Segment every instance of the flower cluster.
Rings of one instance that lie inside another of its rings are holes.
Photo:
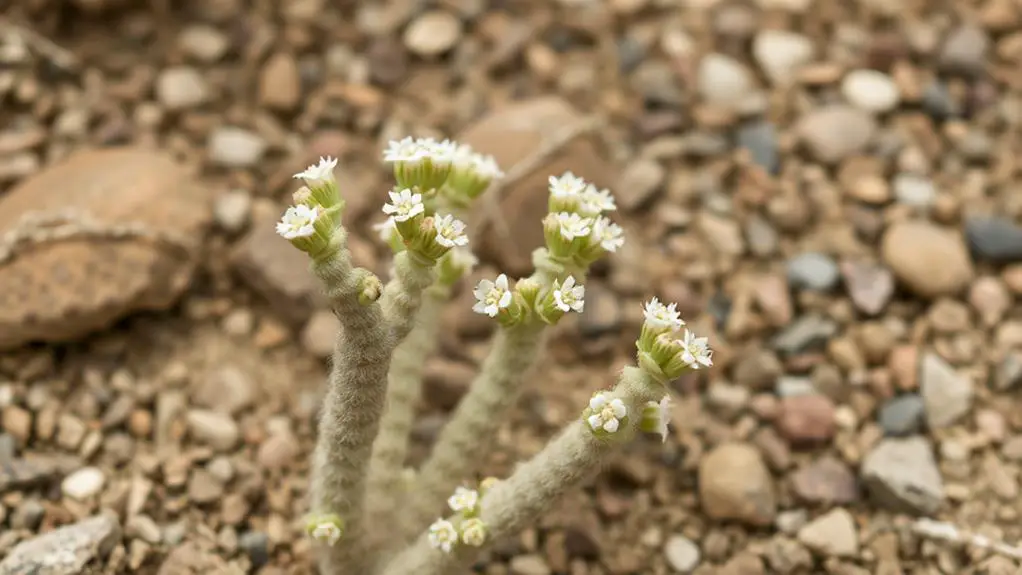
[[[276,226],[277,233],[289,241],[299,249],[313,255],[322,252],[330,245],[336,229],[340,224],[340,213],[343,207],[334,173],[338,160],[328,157],[322,157],[318,163],[295,175],[295,179],[302,179],[305,185],[293,194],[295,205],[290,206]]]
[[[343,533],[343,522],[339,516],[331,514],[329,515],[315,515],[308,518],[306,524],[306,531],[310,537],[319,542],[331,546],[335,545],[341,537]]]
[[[400,188],[414,189],[423,193],[433,193],[443,185],[451,171],[458,146],[450,140],[438,141],[432,138],[417,138],[407,137],[398,141],[391,141],[383,154],[385,162],[393,164],[395,178]]]
[[[437,261],[453,248],[466,246],[469,238],[465,235],[466,225],[450,215],[433,214],[427,217],[422,194],[408,188],[389,192],[390,202],[383,205],[383,212],[389,216],[381,227],[381,236],[385,233],[389,236],[386,240],[391,240],[395,230],[406,248],[432,261]]]
[[[605,254],[617,251],[624,243],[623,230],[603,214],[616,209],[615,201],[609,190],[599,189],[569,171],[559,177],[550,176],[549,181],[549,213],[544,220],[544,231],[548,250],[555,256],[561,258],[574,258],[580,265],[588,265]]]
[[[622,399],[611,397],[610,393],[602,391],[594,394],[590,400],[589,405],[584,414],[585,420],[594,433],[599,436],[603,436],[616,433],[625,422],[628,416],[628,409]]]
[[[654,371],[658,377],[666,381],[675,378],[688,371],[712,366],[712,354],[706,337],[698,337],[692,332],[684,328],[685,324],[676,308],[676,304],[665,304],[654,298],[644,305],[644,321],[637,344],[640,362],[649,371]]]
[[[491,183],[505,177],[493,156],[476,153],[468,144],[461,144],[456,148],[451,172],[442,191],[446,200],[458,206],[465,206],[470,201],[475,199],[488,189]]]
[[[448,505],[455,514],[451,519],[440,518],[429,527],[428,538],[431,546],[449,554],[459,542],[472,547],[481,547],[486,541],[488,533],[486,525],[479,517],[481,500],[483,494],[495,484],[495,478],[487,478],[480,483],[479,490],[458,486],[448,500]]]

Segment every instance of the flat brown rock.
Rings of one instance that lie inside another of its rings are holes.
[[[614,173],[589,129],[570,140],[544,161],[540,162],[523,177],[500,191],[499,215],[506,227],[506,232],[483,211],[475,220],[476,227],[472,244],[480,257],[494,261],[507,273],[524,275],[532,271],[531,252],[543,244],[542,219],[547,213],[548,198],[547,177],[570,171],[601,187],[611,187]],[[510,105],[494,111],[468,127],[456,138],[458,142],[469,144],[478,152],[493,155],[503,171],[508,174],[527,162],[541,149],[557,140],[561,132],[583,123],[586,119],[561,98],[544,97]],[[484,196],[479,204],[487,202]]]
[[[25,180],[0,199],[0,237],[19,227],[25,216],[50,216],[63,210],[71,210],[95,223],[100,233],[77,234],[65,239],[34,242],[14,251],[12,257],[0,263],[0,349],[11,348],[33,341],[64,342],[108,326],[131,311],[165,309],[172,304],[187,286],[194,270],[202,235],[211,218],[210,205],[202,189],[182,166],[163,154],[139,149],[121,148],[81,151]],[[125,226],[134,226],[159,239],[132,234],[115,238],[110,233]]]

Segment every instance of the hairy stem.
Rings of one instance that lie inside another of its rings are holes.
[[[612,395],[621,398],[628,407],[629,416],[625,424],[612,438],[598,439],[585,422],[580,419],[570,424],[538,454],[522,465],[506,480],[498,482],[482,499],[480,516],[488,530],[487,545],[512,535],[536,521],[565,493],[576,488],[597,471],[607,455],[636,433],[641,419],[639,415],[645,402],[658,400],[665,392],[664,388],[637,367],[626,367]],[[423,534],[408,548],[396,556],[383,570],[383,575],[446,575],[459,572],[471,563],[483,549],[459,545],[449,555],[431,547],[427,535]]]
[[[312,470],[312,509],[314,513],[337,515],[344,523],[344,535],[323,556],[320,565],[323,575],[336,575],[365,572],[368,559],[364,544],[363,510],[366,487],[366,475],[373,441],[377,434],[380,416],[385,403],[387,378],[392,352],[404,325],[410,325],[420,300],[421,291],[432,282],[432,271],[402,258],[395,278],[385,289],[382,305],[365,299],[366,286],[378,281],[366,270],[353,268],[348,250],[342,247],[313,262],[312,271],[324,283],[328,298],[341,326],[336,341],[332,368],[321,414]],[[343,246],[344,230],[337,230],[337,242]]]
[[[421,396],[424,363],[436,348],[442,310],[449,297],[450,287],[435,284],[425,291],[415,326],[403,342],[396,347],[392,359],[384,412],[380,424],[380,432],[374,443],[369,468],[367,514],[382,525],[393,525],[396,510],[403,498],[404,492],[402,475],[407,452],[409,435],[414,422],[416,406]],[[385,529],[378,529],[370,534],[375,548],[394,535]]]
[[[435,517],[442,503],[458,483],[474,472],[482,457],[491,446],[492,441],[504,419],[519,397],[519,388],[526,373],[534,364],[543,340],[543,324],[531,323],[500,330],[479,375],[462,399],[447,425],[442,430],[429,459],[418,473],[413,491],[407,499],[406,519],[402,527],[406,539],[411,538]]]

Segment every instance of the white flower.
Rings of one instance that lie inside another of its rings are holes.
[[[436,242],[442,246],[449,248],[466,245],[469,241],[464,232],[466,227],[463,222],[449,215],[439,216],[434,219],[434,223],[436,231]]]
[[[670,419],[670,396],[666,395],[658,402],[651,401],[647,402],[644,411],[644,423],[649,425],[644,425],[644,430],[661,435],[662,442],[666,442],[669,432],[668,426]]]
[[[474,154],[472,161],[472,168],[478,177],[491,181],[502,178],[505,174],[499,167],[495,158],[491,155]]]
[[[479,496],[478,491],[459,486],[449,498],[447,502],[450,508],[456,512],[473,512],[477,507],[479,500]]]
[[[276,224],[276,230],[278,234],[289,240],[297,238],[308,237],[314,235],[315,231],[314,224],[319,216],[318,208],[301,204],[296,206],[292,206],[288,208],[283,216],[281,221]]]
[[[437,143],[435,140],[430,139],[421,146],[426,150],[426,153],[435,164],[451,164],[455,159],[459,148],[457,144],[447,139]]]
[[[327,180],[333,178],[333,172],[337,165],[338,159],[328,157],[320,157],[319,163],[311,166],[302,172],[295,174],[294,178],[312,182]]]
[[[389,216],[386,220],[372,225],[372,229],[376,231],[381,239],[385,242],[389,242],[396,230],[396,222],[393,216]]]
[[[593,413],[587,418],[587,422],[593,430],[602,430],[612,434],[619,429],[620,422],[627,414],[627,408],[620,398],[609,399],[609,394],[605,392],[598,392],[590,399],[589,406]]]
[[[581,210],[584,215],[596,216],[603,212],[616,210],[616,206],[614,198],[608,189],[604,189],[600,190],[590,183],[581,194],[582,198]]]
[[[387,148],[384,152],[384,162],[416,162],[421,160],[426,156],[427,152],[419,142],[410,137],[397,141],[390,141]]]
[[[495,282],[487,279],[480,280],[473,292],[477,300],[473,307],[473,311],[477,313],[485,314],[491,317],[495,317],[501,309],[506,308],[511,304],[512,296],[509,286],[506,274],[500,274],[497,278]]]
[[[471,518],[466,520],[460,525],[461,531],[461,541],[467,545],[475,547],[480,547],[485,543],[487,532],[485,523],[480,518]]]
[[[708,346],[708,338],[704,337],[700,338],[695,336],[691,331],[686,330],[684,336],[681,342],[683,349],[682,356],[682,360],[686,363],[693,369],[699,369],[700,366],[708,367],[712,367],[712,351]]]
[[[684,321],[680,319],[680,314],[676,309],[676,304],[664,305],[655,297],[646,303],[644,309],[645,322],[650,328],[676,331],[685,325]]]
[[[329,521],[324,521],[314,526],[309,532],[312,538],[329,546],[333,546],[340,538],[342,534],[341,530],[335,522]]]
[[[450,553],[459,539],[459,535],[455,527],[451,522],[444,519],[439,519],[429,526],[428,537],[430,546],[435,549],[439,549],[446,553]]]
[[[606,217],[598,217],[592,227],[592,232],[591,237],[594,242],[598,242],[603,249],[608,252],[616,252],[624,243],[623,230],[619,225],[614,223]]]
[[[455,147],[452,163],[456,166],[464,168],[472,166],[475,161],[476,154],[470,145],[466,144],[460,144]]]
[[[582,312],[584,307],[584,295],[585,289],[583,285],[575,286],[575,280],[573,276],[568,276],[560,286],[555,281],[553,296],[556,307],[563,312],[567,312],[571,310],[578,312]]]
[[[586,237],[590,235],[593,220],[589,218],[585,218],[576,213],[563,212],[559,212],[554,215],[558,228],[560,234],[565,240],[570,241],[576,238]]]
[[[408,189],[404,189],[397,192],[392,191],[388,193],[392,202],[383,206],[383,212],[393,217],[396,222],[404,222],[419,214],[424,213],[424,207],[421,194],[415,193]]]
[[[572,172],[568,171],[558,178],[554,176],[550,176],[548,180],[550,194],[557,198],[564,198],[576,196],[580,196],[586,188],[587,184],[582,178],[575,176]]]

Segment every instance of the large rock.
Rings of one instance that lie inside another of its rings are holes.
[[[16,249],[7,261],[0,260],[0,349],[11,348],[32,341],[68,341],[107,326],[134,310],[162,310],[172,305],[190,281],[206,226],[211,221],[211,205],[202,189],[182,166],[163,154],[140,149],[122,148],[82,151],[22,182],[0,200],[0,237],[17,229],[26,230],[23,218],[50,217],[60,210],[72,210],[91,219],[102,233],[76,234],[64,240],[34,241],[26,248]],[[109,236],[125,226],[136,226],[147,233],[164,238],[161,242],[134,234],[113,238]]]
[[[916,295],[930,299],[946,295],[952,295],[964,289],[973,276],[973,267],[964,242],[960,234],[943,229],[924,221],[903,221],[895,224],[883,235],[881,253],[884,261],[901,283]]]
[[[585,131],[565,144],[543,161],[529,166],[538,152],[556,142],[562,130],[569,130],[587,120],[566,102],[556,97],[545,97],[509,105],[492,112],[468,127],[457,137],[458,141],[472,146],[476,151],[494,156],[503,171],[508,174],[528,166],[528,174],[500,191],[499,210],[486,210],[488,201],[497,199],[480,198],[476,217],[473,221],[473,248],[482,258],[494,261],[508,274],[525,275],[532,270],[531,251],[543,245],[542,218],[546,215],[548,201],[547,180],[550,175],[559,175],[569,170],[601,187],[610,187],[613,183],[613,172],[591,132]]]
[[[117,518],[109,515],[98,515],[26,540],[15,547],[0,564],[0,575],[76,575],[88,572],[86,568],[105,557],[120,540],[121,530]]]
[[[892,438],[881,440],[864,459],[861,468],[861,479],[871,498],[879,505],[891,511],[922,515],[930,515],[938,511],[944,498],[943,482],[928,440],[920,435],[906,438]]]

